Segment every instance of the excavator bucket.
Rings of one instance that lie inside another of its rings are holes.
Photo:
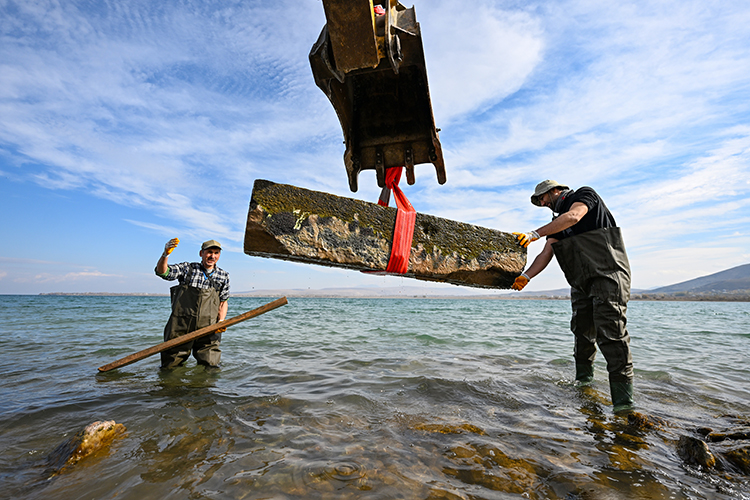
[[[351,191],[357,192],[359,171],[374,168],[379,187],[385,187],[386,168],[405,166],[408,184],[415,184],[414,165],[431,162],[435,167],[439,184],[445,184],[446,176],[442,151],[432,111],[420,29],[413,7],[408,9],[395,0],[380,0],[373,5],[373,0],[323,0],[327,23],[311,50],[309,57],[315,82],[330,100],[338,116],[344,135],[346,148],[344,159]]]

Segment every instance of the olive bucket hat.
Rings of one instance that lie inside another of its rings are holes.
[[[531,197],[531,203],[537,206],[541,206],[539,199],[542,195],[555,188],[558,188],[566,190],[570,188],[565,185],[559,183],[553,180],[545,180],[537,185],[534,193]]]

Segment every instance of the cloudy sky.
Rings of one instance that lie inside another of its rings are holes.
[[[379,193],[373,170],[361,173],[358,193],[350,193],[343,163],[343,136],[333,108],[313,81],[307,56],[325,21],[321,0],[233,1],[148,1],[0,0],[0,293],[81,292],[166,292],[169,285],[152,274],[167,239],[177,236],[182,240],[171,261],[196,260],[200,241],[215,237],[226,246],[219,265],[231,273],[233,290],[420,285],[418,281],[250,257],[241,253],[245,220],[254,179],[258,178],[375,202]],[[750,261],[750,3],[683,0],[601,2],[592,0],[451,2],[446,0],[413,0],[422,31],[435,119],[444,149],[448,182],[440,186],[431,165],[417,166],[417,184],[403,188],[417,211],[509,232],[533,230],[550,220],[550,211],[532,206],[528,199],[536,183],[548,177],[575,187],[587,185],[599,191],[624,231],[632,267],[634,288],[653,288],[709,274]],[[543,290],[567,286],[555,262],[526,289]],[[530,246],[531,259],[541,250],[542,241]]]

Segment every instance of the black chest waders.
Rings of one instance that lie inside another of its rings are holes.
[[[172,312],[164,330],[164,341],[170,340],[210,325],[217,322],[220,302],[218,292],[215,288],[205,289],[193,287],[184,284],[175,286],[170,289],[172,304]],[[185,362],[190,355],[191,351],[199,364],[211,366],[216,366],[220,363],[221,352],[219,348],[221,337],[221,333],[215,333],[175,347],[161,353],[161,368],[172,368],[180,365]]]
[[[576,381],[580,384],[590,384],[593,380],[594,371],[593,367],[597,344],[606,360],[612,401],[615,412],[632,408],[633,402],[633,369],[626,315],[627,303],[630,297],[631,272],[620,228],[608,227],[590,231],[558,241],[552,245],[555,256],[571,288],[572,319],[571,329],[575,336],[574,356],[576,365]]]

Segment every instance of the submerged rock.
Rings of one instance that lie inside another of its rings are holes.
[[[712,442],[732,441],[745,440],[750,440],[750,429],[744,428],[746,429],[737,429],[731,430],[724,432],[710,432],[705,435],[707,439]]]
[[[706,468],[713,468],[716,464],[716,459],[709,449],[707,444],[704,441],[694,437],[682,435],[679,439],[677,447],[678,454],[683,461],[691,465],[697,465]]]
[[[445,455],[452,463],[442,468],[444,474],[466,484],[480,486],[487,489],[515,495],[528,495],[530,491],[536,493],[529,498],[548,498],[552,496],[548,486],[544,484],[544,478],[550,473],[536,461],[522,458],[514,458],[508,455],[498,447],[487,443],[465,443],[467,444],[452,447]]]
[[[90,424],[71,438],[56,448],[48,458],[48,465],[54,474],[58,474],[96,452],[106,448],[117,438],[122,436],[126,430],[125,425],[110,421],[97,421]]]
[[[479,435],[485,435],[486,433],[480,428],[474,425],[467,423],[457,425],[424,423],[417,423],[411,427],[411,429],[435,433],[448,434],[456,434],[471,433]]]
[[[713,454],[718,458],[716,468],[721,470],[730,471],[734,469],[743,474],[750,475],[750,425],[744,417],[730,415],[723,415],[718,418],[727,419],[729,425],[718,431],[708,427],[699,427],[695,431],[702,436],[706,442],[710,443]]]
[[[750,446],[740,447],[741,448],[731,449],[721,454],[722,456],[733,465],[739,469],[743,474],[750,474]]]
[[[643,430],[662,429],[668,425],[666,421],[658,417],[633,411],[627,415],[628,424],[639,429]]]

